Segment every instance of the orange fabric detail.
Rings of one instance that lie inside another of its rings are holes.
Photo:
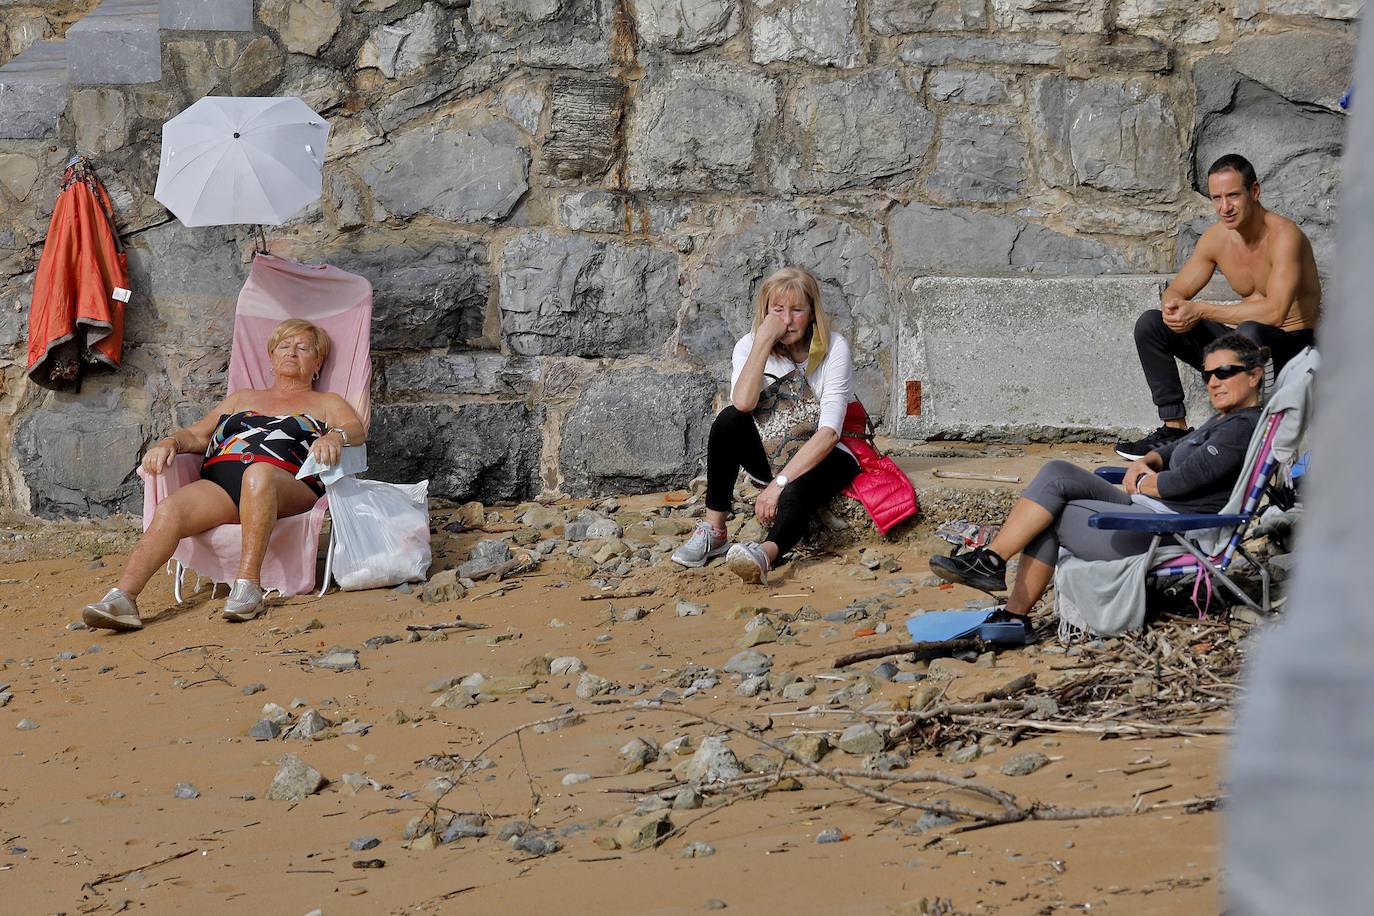
[[[53,349],[67,339],[78,337],[80,357],[116,367],[120,364],[124,326],[124,302],[112,298],[116,288],[129,289],[127,258],[116,241],[110,219],[113,211],[106,190],[91,173],[87,181],[75,179],[58,197],[37,271],[29,317],[28,373],[44,380],[74,378],[74,365],[55,366]]]

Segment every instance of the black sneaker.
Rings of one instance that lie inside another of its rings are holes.
[[[1003,592],[1007,590],[1005,575],[1006,571],[1006,562],[987,548],[977,548],[968,552],[951,556],[937,555],[930,559],[929,564],[933,572],[945,581],[959,583],[987,592]]]
[[[1181,429],[1162,425],[1141,440],[1117,443],[1115,450],[1118,455],[1128,460],[1138,460],[1150,452],[1155,450],[1192,432],[1193,428]]]

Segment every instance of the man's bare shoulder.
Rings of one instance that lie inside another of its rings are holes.
[[[1217,260],[1217,255],[1223,250],[1231,230],[1227,229],[1222,223],[1218,222],[1211,225],[1201,234],[1195,247],[1195,251],[1199,252],[1213,261]]]
[[[1291,245],[1295,243],[1310,246],[1310,241],[1304,232],[1293,220],[1271,211],[1267,211],[1265,215],[1266,229],[1274,241]]]

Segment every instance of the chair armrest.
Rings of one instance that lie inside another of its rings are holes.
[[[143,517],[145,530],[150,523],[158,503],[185,485],[199,479],[204,456],[200,454],[178,454],[161,474],[150,474],[140,465],[137,469],[137,473],[144,485],[144,502]]]
[[[1182,533],[1188,531],[1232,527],[1243,524],[1249,520],[1249,516],[1240,514],[1225,515],[1198,513],[1183,514],[1097,513],[1089,518],[1088,523],[1090,527],[1099,529],[1156,533]]]
[[[1117,466],[1103,466],[1095,469],[1093,473],[1107,482],[1114,484],[1119,484],[1123,482],[1126,470],[1126,468]]]

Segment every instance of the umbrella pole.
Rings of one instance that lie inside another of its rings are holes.
[[[257,224],[255,228],[257,232],[259,243],[257,253],[261,253],[265,254],[269,253],[265,232],[261,224]]]

